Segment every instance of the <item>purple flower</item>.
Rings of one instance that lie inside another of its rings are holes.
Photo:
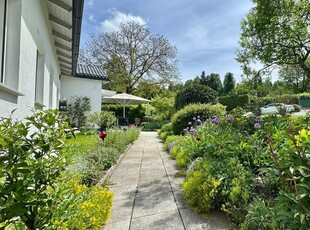
[[[189,130],[192,135],[196,134],[195,133],[195,130],[192,126],[190,129],[191,130]]]
[[[256,122],[261,122],[262,121],[262,117],[261,116],[257,116],[256,118]]]
[[[254,124],[254,128],[257,129],[261,128],[261,126],[258,122]]]
[[[226,119],[229,121],[233,121],[235,119],[234,116],[230,116]]]
[[[220,124],[219,123],[219,121],[218,117],[214,116],[212,116],[212,118],[211,122],[216,125]]]

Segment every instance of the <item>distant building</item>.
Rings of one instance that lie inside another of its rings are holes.
[[[84,0],[0,0],[0,117],[5,116],[9,116],[12,110],[17,109],[14,113],[14,117],[19,118],[23,118],[31,113],[31,108],[50,109],[59,108],[59,100],[65,97],[70,104],[70,98],[76,96],[81,97],[86,96],[90,98],[92,111],[100,111],[101,105],[101,94],[102,82],[108,81],[101,67],[93,66],[82,66],[77,63],[79,51],[79,47]]]

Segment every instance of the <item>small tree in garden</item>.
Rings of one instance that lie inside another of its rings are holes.
[[[47,224],[52,215],[51,208],[54,204],[54,200],[50,194],[57,178],[66,165],[66,161],[62,156],[60,152],[64,144],[64,131],[65,123],[59,118],[59,114],[55,111],[47,111],[43,112],[35,112],[35,114],[27,118],[25,122],[15,121],[11,118],[0,118],[0,229],[4,228],[8,225],[17,221],[21,221],[26,225],[28,229],[42,229],[45,224]]]
[[[184,86],[177,94],[175,100],[175,108],[178,110],[189,104],[202,103],[206,104],[209,103],[214,103],[216,100],[217,96],[217,92],[205,85],[202,85],[198,83],[192,83],[194,84],[189,84]]]
[[[88,121],[95,124],[99,126],[101,130],[105,130],[105,129],[110,127],[116,123],[116,118],[112,112],[106,111],[102,110],[104,111],[94,113],[92,114],[88,117]]]
[[[80,128],[84,126],[85,126],[87,117],[86,114],[86,113],[90,111],[91,107],[90,106],[90,98],[86,97],[81,97],[75,96],[71,98],[71,101],[69,105],[68,104],[68,108],[67,112],[68,120],[71,126],[75,126]]]
[[[167,120],[171,119],[171,118],[175,112],[174,104],[175,100],[175,98],[173,97],[164,97],[156,96],[156,97],[152,99],[151,104],[156,110],[155,113],[156,118],[160,119],[161,120]]]

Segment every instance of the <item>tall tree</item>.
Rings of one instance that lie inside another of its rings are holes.
[[[307,92],[310,88],[310,78],[307,78],[307,77],[304,72],[299,66],[285,65],[279,69],[279,79],[283,81],[289,88],[293,89],[294,93],[300,93]]]
[[[232,91],[235,87],[235,79],[232,73],[227,73],[224,78],[223,91],[224,94],[227,94]]]
[[[178,68],[176,56],[177,51],[176,47],[172,46],[164,36],[151,34],[149,30],[145,26],[133,21],[131,21],[125,24],[121,24],[117,31],[109,33],[104,33],[97,35],[91,35],[84,50],[81,50],[81,61],[85,63],[99,65],[104,67],[110,80],[115,81],[124,85],[127,93],[132,93],[133,89],[138,85],[140,81],[146,81],[165,84],[178,79]]]
[[[201,78],[200,83],[200,84],[209,86],[211,88],[220,94],[222,91],[223,87],[219,74],[216,74],[212,73],[205,78],[206,79]]]
[[[310,78],[310,65],[306,63],[310,56],[310,4],[309,0],[252,0],[255,5],[241,23],[242,35],[241,33],[240,43],[242,50],[237,51],[238,58],[236,59],[243,64],[244,71],[248,68],[252,61],[260,61],[265,65],[264,68],[270,67],[274,65],[299,65],[305,72],[308,78]]]

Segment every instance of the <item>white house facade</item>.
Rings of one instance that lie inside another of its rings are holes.
[[[83,7],[83,0],[0,0],[0,117],[6,117],[10,115],[12,111],[16,109],[12,117],[23,118],[31,113],[31,108],[50,109],[58,108],[59,99],[63,97],[80,96],[88,96],[91,100],[91,106],[94,111],[99,111],[101,106],[101,89],[102,81],[108,80],[99,74],[93,76],[92,72],[84,74],[81,72],[77,72],[77,61],[78,57]]]

